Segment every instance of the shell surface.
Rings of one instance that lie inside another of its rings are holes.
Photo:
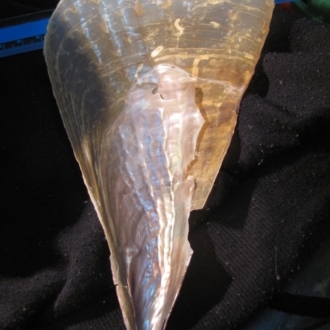
[[[127,329],[163,329],[179,290],[192,253],[187,239],[189,214],[191,210],[202,208],[210,192],[233,134],[240,100],[252,76],[267,34],[273,7],[272,0],[140,0],[61,0],[49,23],[44,52],[52,85],[64,124],[83,174],[84,180],[106,235],[111,253],[111,268]]]

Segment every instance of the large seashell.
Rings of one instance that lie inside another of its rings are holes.
[[[273,0],[61,0],[50,21],[44,51],[55,96],[86,185],[106,235],[111,252],[111,268],[127,329],[163,329],[181,285],[192,252],[187,239],[189,214],[191,210],[202,208],[209,194],[233,134],[239,103],[252,75],[267,33],[273,7]]]

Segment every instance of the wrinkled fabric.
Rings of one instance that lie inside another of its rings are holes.
[[[328,236],[330,227],[330,92],[330,26],[277,9],[274,14],[269,35],[254,77],[241,103],[238,124],[229,150],[205,209],[191,213],[189,239],[194,253],[180,293],[166,329],[238,329],[261,307],[267,305],[274,291],[279,288],[298,266],[310,257],[320,243]],[[1,84],[0,93],[1,192],[0,251],[0,329],[45,330],[125,329],[111,276],[107,243],[85,188],[53,96],[42,51],[28,53],[0,59]],[[33,8],[42,9],[37,1],[30,1],[28,9],[22,5],[17,13]],[[10,15],[20,4],[6,0],[5,5]]]

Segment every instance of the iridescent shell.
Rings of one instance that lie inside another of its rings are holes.
[[[50,21],[44,50],[50,78],[63,121],[90,195],[106,235],[111,253],[111,268],[127,329],[163,329],[180,288],[192,253],[187,237],[189,211],[202,208],[210,192],[233,134],[240,100],[252,76],[268,31],[273,7],[273,0],[61,0]]]

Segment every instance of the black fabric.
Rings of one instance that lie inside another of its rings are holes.
[[[298,315],[314,317],[321,318],[329,318],[330,304],[330,298],[324,298],[294,294],[290,294],[286,292],[280,292],[282,293],[275,294],[272,298],[270,305],[272,308],[288,313]]]
[[[190,218],[190,240],[194,254],[180,293],[166,329],[236,329],[244,324],[259,308],[268,304],[273,295],[298,266],[302,264],[329,233],[330,225],[330,115],[330,27],[283,11],[275,10],[270,32],[254,77],[242,101],[237,128],[231,145],[208,202],[203,210],[193,212]],[[57,109],[48,77],[42,50],[0,59],[1,84],[0,91],[1,194],[0,249],[0,329],[47,330],[124,329],[123,323],[110,272],[108,247],[93,207],[90,202]],[[3,4],[10,15],[34,8],[43,9],[40,1],[18,2],[6,0]]]

